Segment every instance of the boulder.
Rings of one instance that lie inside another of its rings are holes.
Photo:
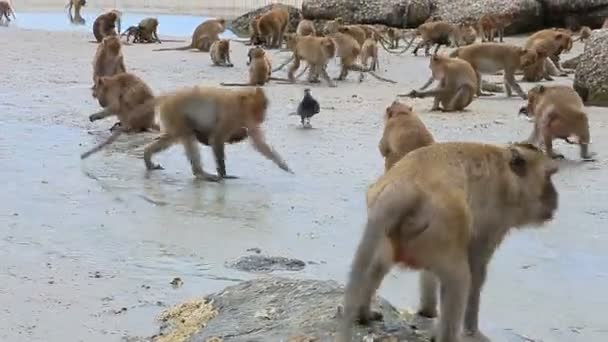
[[[274,3],[254,10],[246,13],[236,18],[228,24],[228,29],[234,32],[236,36],[243,37],[249,37],[249,26],[251,19],[259,14],[265,13],[276,6],[283,6],[287,8],[289,12],[290,16],[290,20],[288,28],[288,31],[292,32],[296,29],[301,17],[301,10],[295,7],[288,5]]]
[[[389,26],[405,28],[406,27],[416,27],[422,23],[430,16],[432,0],[304,0],[302,4],[302,11],[304,18],[312,20],[332,20],[341,16],[345,23],[360,24],[383,24]]]
[[[581,24],[596,28],[600,27],[605,17],[608,16],[608,0],[537,0],[541,7],[543,25],[547,27],[554,26],[568,27],[577,30]]]
[[[576,69],[574,83],[574,88],[586,104],[600,106],[608,106],[608,29],[593,30],[591,36],[585,45],[584,51],[580,57]]]

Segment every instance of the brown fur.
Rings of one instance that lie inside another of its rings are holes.
[[[371,57],[371,65],[370,69],[375,71],[379,68],[378,49],[378,45],[377,40],[372,38],[367,38],[362,47],[360,57],[362,65],[367,69],[368,67],[368,61]]]
[[[535,49],[540,58],[537,62],[527,67],[523,68],[523,80],[530,82],[539,82],[541,79],[554,80],[547,71],[545,58],[550,58],[560,72],[562,72],[561,76],[567,75],[561,68],[559,60],[559,55],[563,52],[569,52],[573,43],[571,31],[562,29],[546,29],[537,32],[528,38],[524,46],[527,49]]]
[[[404,41],[405,39],[405,32],[403,29],[393,28],[391,27],[387,29],[387,34],[390,45],[392,49],[395,49],[399,47],[399,41],[403,39]]]
[[[80,24],[84,24],[85,21],[81,14],[82,6],[83,8],[86,4],[86,0],[68,0],[68,2],[65,7],[67,9],[70,19],[72,23]],[[74,10],[72,14],[72,9]]]
[[[520,109],[520,114],[524,114],[534,119],[534,130],[526,142],[537,145],[545,145],[546,151],[549,156],[553,158],[563,158],[563,155],[555,153],[551,142],[555,139],[562,139],[570,143],[569,137],[573,136],[577,137],[580,148],[580,157],[585,160],[593,160],[592,156],[588,151],[588,146],[590,142],[590,137],[588,120],[582,100],[572,87],[563,85],[555,85],[547,86],[539,85],[529,90],[528,95],[528,104]]]
[[[340,59],[341,66],[341,70],[340,74],[337,79],[342,80],[346,79],[349,70],[354,66],[355,66],[361,50],[359,43],[350,35],[340,32],[336,32],[328,35],[334,42],[337,48],[336,54]]]
[[[258,29],[258,22],[262,15],[261,14],[255,16],[251,18],[249,25],[250,41],[251,44],[256,45],[260,45],[267,44],[265,43],[267,42],[263,41]]]
[[[330,35],[338,32],[342,33],[347,34],[353,37],[358,43],[361,46],[367,37],[365,30],[358,25],[344,25],[341,18],[337,18],[334,20],[328,21],[326,22],[323,30],[326,35]]]
[[[296,34],[300,36],[305,36],[309,35],[316,36],[316,30],[313,22],[309,20],[304,19],[299,22],[296,30]]]
[[[473,26],[469,25],[461,25],[460,27],[459,25],[460,32],[459,39],[459,46],[467,46],[475,43],[475,42],[477,38],[477,32]]]
[[[587,26],[582,26],[578,33],[578,35],[579,37],[573,41],[581,41],[583,42],[587,40],[591,37],[592,32],[591,28]]]
[[[266,53],[263,48],[258,47],[254,47],[249,50],[248,54],[249,62],[248,61],[249,69],[249,79],[248,83],[228,83],[222,82],[221,85],[226,86],[263,86],[269,81],[271,72],[271,67],[267,58],[266,57]]]
[[[150,129],[159,130],[158,126],[154,121],[154,107],[151,102],[154,98],[152,90],[143,80],[131,73],[121,73],[116,75],[108,77],[104,76],[96,79],[95,87],[97,99],[103,110],[91,115],[89,118],[91,122],[116,115],[119,121],[114,126],[112,135],[105,141],[96,146],[92,149],[82,154],[80,158],[84,159],[97,152],[118,138],[121,133],[132,133],[146,131]]]
[[[330,87],[336,87],[335,83],[330,78],[326,69],[328,62],[336,55],[337,45],[334,40],[328,37],[304,36],[303,37],[296,35],[286,34],[286,42],[287,48],[293,52],[292,59],[294,60],[288,71],[288,77],[291,82],[295,82],[295,78],[294,74],[300,66],[300,61],[303,60],[309,64],[309,75],[308,80],[315,83],[318,79],[319,75],[328,82]]]
[[[411,107],[395,100],[385,111],[385,125],[383,135],[379,143],[379,149],[382,156],[385,160],[385,172],[389,170],[395,163],[408,153],[418,148],[434,143],[434,139],[432,135]]]
[[[495,34],[498,32],[499,42],[503,43],[504,30],[507,26],[511,24],[514,18],[513,12],[506,12],[508,13],[496,14],[490,13],[482,15],[478,22],[479,35],[481,36],[482,42],[494,42]]]
[[[2,24],[3,19],[3,17],[7,24],[11,21],[10,16],[12,15],[15,20],[17,18],[13,9],[8,1],[0,1],[0,24]]]
[[[93,24],[93,33],[97,42],[100,43],[104,37],[109,36],[114,36],[118,35],[116,28],[120,33],[121,13],[116,10],[112,10],[98,16],[95,20]]]
[[[119,36],[121,37],[126,36],[126,42],[129,43],[129,39],[133,36],[133,43],[141,43],[142,41],[142,36],[140,28],[137,26],[130,26]]]
[[[96,97],[96,83],[97,78],[105,76],[114,76],[114,75],[126,72],[126,68],[124,62],[123,55],[121,51],[121,44],[120,39],[116,36],[106,36],[98,46],[93,63],[93,97]]]
[[[230,60],[230,41],[226,39],[222,39],[214,42],[211,46],[210,51],[210,57],[212,61],[213,65],[217,66],[234,67]]]
[[[434,97],[434,103],[431,110],[440,110],[439,104],[441,103],[443,111],[460,111],[465,108],[472,102],[478,86],[477,79],[475,71],[469,63],[461,59],[438,55],[432,55],[429,66],[432,72],[432,79],[439,81],[439,85],[436,89],[428,91],[420,91],[414,90],[406,96],[423,98],[430,96]],[[422,89],[428,87],[432,81],[430,81]]]
[[[141,20],[138,26],[140,34],[140,39],[142,42],[146,42],[150,43],[153,42],[162,43],[158,36],[157,31],[159,23],[156,18],[146,18]]]
[[[265,43],[268,48],[280,48],[289,23],[289,11],[283,6],[280,5],[273,8],[269,11],[261,16],[257,22],[257,31],[261,40]]]
[[[413,51],[413,55],[417,55],[418,49],[425,45],[425,55],[430,56],[430,48],[435,44],[437,45],[434,54],[437,53],[441,45],[452,46],[459,46],[460,36],[460,29],[457,25],[443,21],[434,21],[432,22],[424,23],[417,28],[415,34],[403,51],[407,51],[417,36],[421,37],[423,41],[419,42]]]
[[[386,275],[395,266],[420,271],[420,301],[418,316],[435,317],[440,314],[434,336],[435,342],[490,341],[478,328],[480,296],[488,265],[495,251],[511,229],[543,224],[552,219],[558,207],[558,193],[551,179],[558,170],[557,164],[533,146],[516,144],[504,146],[462,142],[434,143],[415,150],[406,155],[370,186],[367,192],[367,224],[354,256],[345,291],[342,320],[338,330],[337,342],[351,342],[353,323],[358,319],[363,325],[382,318],[381,314],[371,310],[371,300]]]
[[[148,170],[162,169],[162,167],[152,162],[153,155],[167,149],[174,144],[179,142],[183,145],[195,176],[210,181],[217,181],[223,178],[235,178],[226,174],[224,158],[224,144],[236,133],[241,132],[244,126],[255,149],[267,158],[273,161],[283,170],[291,172],[288,166],[282,159],[265,141],[261,126],[264,121],[268,104],[268,100],[263,90],[257,87],[238,90],[232,90],[210,87],[189,87],[165,96],[159,101],[158,108],[162,134],[158,139],[144,148],[144,162]],[[218,172],[218,176],[207,173],[203,170],[197,142],[196,132],[204,132],[208,137],[215,156]],[[196,103],[197,107],[192,107],[192,103]]]
[[[449,57],[457,57],[470,63],[474,70],[477,76],[477,95],[480,96],[484,95],[481,90],[481,74],[495,74],[497,71],[504,70],[504,78],[505,90],[508,97],[512,96],[511,87],[524,99],[526,99],[526,95],[516,81],[514,75],[515,71],[537,62],[538,56],[534,49],[527,49],[510,44],[492,43],[477,43],[464,47],[458,48],[451,53]]]
[[[224,32],[226,23],[225,19],[221,18],[219,19],[214,19],[208,20],[197,26],[192,35],[191,43],[186,46],[174,48],[168,48],[156,49],[153,51],[180,51],[194,49],[204,52],[209,52],[213,42],[220,40],[219,34]]]

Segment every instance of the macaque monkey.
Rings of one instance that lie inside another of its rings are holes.
[[[68,2],[65,7],[67,10],[70,20],[71,23],[82,24],[86,23],[85,22],[85,21],[81,14],[81,10],[86,4],[86,0],[68,0]],[[72,9],[74,9],[73,14],[72,13]]]
[[[119,120],[111,129],[112,133],[108,139],[81,155],[82,160],[97,152],[114,141],[123,133],[133,133],[147,131],[151,129],[160,130],[154,119],[154,108],[153,104],[154,96],[150,87],[141,79],[133,74],[124,72],[110,77],[104,76],[96,78],[95,90],[97,99],[103,110],[93,114],[88,119],[92,122],[116,115]]]
[[[264,41],[268,48],[280,48],[289,23],[289,13],[286,7],[281,5],[277,5],[266,13],[260,16],[258,20],[256,20],[257,28],[257,32],[261,40]]]
[[[140,34],[140,41],[150,43],[153,42],[162,43],[158,36],[157,31],[159,23],[156,18],[145,18],[140,21],[138,25],[139,30]]]
[[[97,42],[100,43],[104,37],[109,36],[118,36],[116,29],[121,33],[121,12],[115,9],[108,12],[102,14],[98,16],[95,20],[93,24],[93,33]]]
[[[329,61],[336,55],[337,45],[334,40],[328,37],[302,36],[289,34],[285,35],[287,48],[293,52],[292,58],[294,63],[290,66],[288,73],[288,78],[292,83],[296,81],[294,74],[300,66],[300,61],[303,60],[307,62],[309,66],[309,75],[308,80],[311,82],[318,80],[319,74],[328,83],[330,87],[336,87],[336,85],[330,78],[326,69]]]
[[[262,86],[266,84],[270,79],[271,67],[268,62],[265,51],[262,48],[256,47],[249,49],[248,55],[249,61],[249,83],[228,83],[222,82],[221,85],[226,86]]]
[[[114,76],[114,75],[127,72],[124,62],[123,55],[121,51],[121,43],[119,37],[115,36],[106,36],[98,46],[93,63],[93,82],[94,84],[92,88],[94,98],[96,98],[96,81],[99,77],[108,76]]]
[[[432,72],[432,77],[431,81],[424,85],[422,90],[429,86],[433,79],[439,81],[439,85],[436,89],[428,91],[422,91],[412,90],[407,96],[415,98],[422,98],[430,96],[434,97],[434,103],[431,111],[439,110],[448,111],[461,111],[471,103],[478,87],[477,83],[477,79],[475,71],[469,63],[461,59],[438,55],[432,55],[429,66]],[[440,102],[443,108],[439,107]]]
[[[402,52],[407,51],[417,36],[421,36],[422,40],[413,50],[413,54],[417,56],[418,49],[425,46],[425,55],[430,56],[430,48],[435,44],[437,45],[434,54],[436,54],[441,45],[452,46],[459,46],[460,36],[460,29],[457,25],[443,21],[434,21],[432,22],[424,23],[417,28],[415,33],[408,44]]]
[[[357,69],[356,62],[362,49],[359,44],[351,35],[340,32],[336,32],[326,35],[333,40],[337,48],[336,54],[340,59],[341,71],[336,80],[345,80],[349,70],[355,70],[362,71],[360,67]]]
[[[0,1],[0,23],[1,25],[4,16],[7,26],[10,21],[11,21],[10,16],[12,15],[15,20],[16,16],[14,11],[11,5],[8,1]]]
[[[550,81],[553,80],[546,67],[547,64],[545,58],[549,57],[559,71],[562,73],[561,76],[568,76],[562,69],[559,60],[559,55],[563,52],[568,52],[572,47],[573,41],[571,31],[560,29],[546,29],[537,32],[528,38],[524,46],[527,49],[535,49],[539,56],[545,56],[541,58],[535,63],[523,68],[523,80],[530,82],[538,82],[543,78]]]
[[[264,60],[267,66],[268,70],[268,75],[269,79],[272,72],[272,61],[270,56],[266,51],[261,48],[259,48],[260,50],[264,52]],[[257,56],[259,50],[255,48],[251,48],[248,52],[248,59],[246,63],[247,66],[249,66],[254,58]]]
[[[506,26],[510,25],[513,20],[514,16],[510,11],[506,13],[498,14],[485,14],[480,18],[478,23],[479,33],[482,39],[482,42],[494,42],[495,34],[498,33],[499,41],[501,43],[503,42],[504,30]]]
[[[593,154],[588,152],[588,146],[590,142],[589,124],[582,100],[572,87],[563,85],[554,85],[550,86],[538,85],[528,91],[528,103],[520,109],[519,113],[534,119],[534,130],[525,143],[545,146],[547,155],[553,158],[564,159],[563,155],[554,152],[552,145],[553,139],[562,139],[568,143],[573,144],[569,137],[575,136],[580,147],[580,157],[586,161],[593,161]]]
[[[261,36],[258,29],[258,22],[262,15],[260,14],[251,18],[249,25],[250,40],[250,44],[255,45],[265,45],[266,43]]]
[[[234,67],[230,60],[230,41],[226,39],[222,39],[214,42],[211,46],[210,51],[210,57],[212,61],[213,65],[217,66]]]
[[[355,321],[365,324],[383,318],[380,313],[371,310],[371,300],[386,275],[394,265],[420,272],[421,289],[418,316],[435,317],[439,314],[438,325],[433,337],[435,342],[490,341],[479,329],[478,322],[481,291],[493,253],[511,230],[516,227],[541,226],[552,219],[558,207],[558,193],[551,178],[558,170],[557,164],[532,145],[516,144],[501,146],[468,142],[447,142],[431,144],[408,153],[369,187],[366,195],[367,209],[367,222],[353,260],[346,286],[342,315],[337,334],[336,342],[350,342]]]
[[[515,71],[524,68],[537,62],[538,56],[535,50],[531,49],[527,49],[510,44],[492,43],[478,43],[467,46],[458,48],[451,53],[449,57],[457,57],[468,62],[472,66],[475,71],[477,79],[477,88],[476,92],[477,96],[488,96],[489,94],[482,93],[481,88],[481,74],[494,74],[500,70],[504,70],[504,81],[505,91],[508,97],[512,96],[512,87],[525,101],[526,95],[517,82],[514,75]]]
[[[341,17],[339,17],[334,20],[331,20],[326,22],[323,30],[326,35],[330,35],[339,32],[347,34],[353,37],[357,41],[359,45],[362,45],[366,38],[366,34],[365,30],[358,25],[344,25]]]
[[[467,46],[475,43],[475,42],[477,38],[477,33],[473,26],[469,25],[459,25],[460,32],[459,39],[459,46]]]
[[[241,131],[244,126],[255,149],[264,156],[274,162],[284,171],[292,172],[283,159],[265,142],[264,135],[260,126],[264,122],[269,101],[262,88],[254,87],[237,90],[231,90],[222,88],[204,87],[195,86],[178,91],[163,97],[158,101],[158,111],[162,129],[162,135],[155,141],[145,147],[144,152],[144,162],[148,170],[162,169],[161,166],[152,162],[153,155],[167,149],[174,144],[180,142],[184,147],[186,155],[190,162],[193,174],[198,178],[208,181],[218,181],[222,179],[237,177],[227,175],[224,158],[224,144],[237,132]],[[217,176],[205,172],[202,165],[197,142],[196,132],[204,132],[209,138],[209,144],[213,150],[217,166]]]
[[[579,41],[583,42],[587,40],[591,37],[592,32],[591,28],[587,26],[582,26],[578,33],[579,37],[573,41]]]
[[[168,48],[156,49],[152,51],[180,51],[196,49],[202,52],[209,52],[213,42],[220,40],[219,34],[224,32],[226,23],[225,19],[222,18],[218,19],[210,19],[197,26],[192,35],[191,43],[186,46],[174,48]]]
[[[316,36],[316,30],[313,22],[309,20],[303,19],[299,22],[299,23],[296,30],[296,34],[300,36],[308,36],[306,35]]]
[[[392,49],[395,49],[399,47],[399,41],[403,39],[405,42],[405,31],[401,29],[389,27],[387,30],[387,34],[389,42]]]
[[[376,70],[379,68],[378,49],[378,41],[379,37],[375,36],[376,39],[372,38],[366,39],[362,47],[360,57],[362,65],[366,70],[368,67],[368,61],[371,57],[371,63],[370,70]]]
[[[119,36],[121,37],[126,36],[126,42],[129,43],[129,39],[133,36],[133,43],[141,43],[142,41],[142,37],[140,28],[137,26],[130,26]]]
[[[408,153],[418,148],[429,145],[435,142],[432,135],[414,111],[412,107],[398,101],[395,101],[385,109],[385,125],[383,135],[379,143],[379,149],[382,156],[385,160],[385,172],[389,170],[395,163]]]

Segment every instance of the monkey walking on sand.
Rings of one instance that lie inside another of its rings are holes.
[[[312,116],[317,115],[320,111],[320,106],[317,100],[313,98],[310,92],[310,88],[304,88],[304,96],[297,108],[297,112],[289,114],[292,115],[297,115],[301,117],[301,121],[302,127],[307,128],[311,128],[310,120]]]

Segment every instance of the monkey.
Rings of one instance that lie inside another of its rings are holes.
[[[416,29],[415,34],[402,52],[407,51],[417,36],[421,36],[422,40],[413,50],[413,54],[417,56],[418,49],[425,45],[425,55],[429,57],[430,53],[429,50],[433,44],[436,44],[436,48],[433,54],[436,54],[442,44],[448,46],[452,45],[459,46],[459,39],[460,30],[457,25],[443,21],[433,21],[421,25]]]
[[[582,26],[578,33],[579,37],[578,38],[574,40],[574,42],[579,41],[583,42],[587,40],[591,37],[592,32],[591,28],[587,26]]]
[[[537,62],[538,56],[534,49],[528,49],[510,44],[489,42],[491,43],[480,43],[458,48],[449,54],[450,57],[457,57],[468,62],[474,68],[477,79],[477,88],[476,92],[477,96],[487,96],[489,95],[481,92],[481,74],[495,74],[497,71],[504,70],[504,84],[507,97],[512,97],[512,87],[525,101],[526,95],[520,85],[516,82],[514,74],[516,70],[524,68]]]
[[[355,39],[360,47],[364,42],[367,37],[366,31],[358,25],[343,25],[342,18],[339,17],[334,20],[326,22],[323,30],[325,35],[329,35],[334,34],[338,32],[350,35]]]
[[[157,19],[151,17],[149,18],[144,18],[139,22],[138,26],[140,33],[141,40],[144,42],[153,42],[162,43],[158,36],[157,31],[159,23]]]
[[[387,35],[392,49],[395,49],[399,47],[399,42],[401,39],[405,40],[405,31],[401,29],[391,27],[387,29]]]
[[[230,60],[230,41],[226,39],[222,39],[214,42],[211,46],[210,51],[210,55],[213,65],[217,66],[234,67]]]
[[[86,0],[68,0],[68,2],[65,7],[67,10],[68,15],[71,23],[78,24],[85,24],[85,19],[82,17],[81,12],[82,7],[86,6]],[[72,8],[74,9],[73,14],[72,13]]]
[[[129,40],[132,35],[133,37],[133,43],[137,43],[141,42],[141,31],[139,27],[137,26],[130,26],[120,35],[121,37],[126,36],[126,42],[129,43]]]
[[[147,131],[151,129],[155,130],[159,130],[159,126],[154,122],[155,118],[154,107],[151,101],[155,99],[152,90],[142,79],[131,73],[124,72],[111,76],[104,76],[96,78],[96,97],[103,110],[95,113],[89,116],[89,120],[92,122],[112,116],[116,115],[119,120],[111,129],[112,133],[108,139],[81,155],[81,159],[85,159],[97,152],[117,139],[123,133],[134,133]]]
[[[373,38],[367,38],[364,43],[362,47],[360,56],[361,62],[364,68],[368,69],[368,61],[371,57],[372,60],[370,70],[376,70],[379,68],[378,49],[377,40]]]
[[[191,43],[186,46],[174,48],[168,48],[156,49],[152,51],[180,51],[196,49],[202,52],[209,52],[210,49],[213,42],[220,40],[219,34],[225,32],[226,19],[220,18],[218,19],[211,19],[204,22],[196,27],[192,35]]]
[[[15,20],[16,16],[14,11],[11,5],[8,1],[0,1],[0,24],[2,24],[3,18],[3,16],[7,26],[10,21],[11,21],[10,16],[12,15]]]
[[[477,33],[473,26],[469,25],[460,25],[459,28],[460,32],[459,39],[459,45],[462,46],[467,46],[475,43],[475,42],[477,38]]]
[[[389,170],[395,163],[408,153],[418,148],[429,145],[435,142],[432,135],[414,111],[412,107],[398,101],[395,101],[385,109],[385,125],[383,135],[378,146],[380,152],[385,161],[385,172]]]
[[[157,105],[162,132],[159,138],[144,148],[144,162],[147,170],[153,170],[164,169],[160,165],[152,162],[152,156],[179,142],[183,145],[194,176],[203,180],[216,182],[222,179],[237,178],[227,175],[224,158],[224,144],[234,133],[246,128],[254,148],[265,157],[273,161],[278,167],[287,172],[293,173],[285,161],[265,141],[263,132],[260,126],[264,122],[269,101],[262,88],[253,87],[236,90],[231,90],[220,88],[196,86],[179,90],[160,99]],[[213,175],[204,171],[199,152],[196,135],[197,131],[205,132],[208,136],[208,141],[213,150],[217,167],[217,175]]]
[[[562,69],[559,60],[559,55],[563,52],[570,51],[573,43],[571,31],[560,29],[546,29],[537,32],[528,38],[524,46],[527,49],[535,49],[540,56],[544,56],[545,58],[540,58],[533,64],[523,68],[523,80],[530,82],[538,82],[543,78],[550,81],[554,79],[547,72],[545,59],[549,57],[561,73],[561,76],[568,76]]]
[[[363,234],[355,253],[345,289],[342,315],[338,328],[336,342],[350,342],[355,319],[363,324],[382,319],[381,314],[371,310],[371,298],[395,263],[402,268],[420,271],[420,302],[417,315],[435,318],[439,311],[438,326],[434,338],[435,342],[454,342],[463,340],[460,333],[474,341],[491,341],[478,328],[480,296],[489,263],[495,251],[511,229],[541,226],[553,219],[558,207],[559,194],[551,178],[558,172],[557,164],[532,145],[514,144],[503,146],[469,142],[447,142],[431,144],[408,153],[369,187],[366,194],[367,220]]]
[[[289,20],[289,13],[285,6],[277,5],[269,11],[256,20],[257,27],[257,31],[261,39],[266,44],[267,48],[280,48],[282,44]]]
[[[593,154],[588,151],[588,146],[590,142],[590,137],[588,119],[583,107],[583,102],[580,97],[572,87],[563,85],[554,85],[548,86],[538,85],[528,91],[528,101],[526,105],[520,108],[519,114],[534,118],[534,129],[530,136],[524,143],[545,146],[547,155],[555,159],[564,159],[563,155],[554,152],[552,144],[553,139],[562,139],[571,144],[570,136],[576,136],[580,147],[580,158],[586,161],[593,161]]]
[[[340,32],[335,32],[327,35],[327,36],[333,40],[337,48],[336,54],[340,59],[341,67],[341,71],[336,80],[345,80],[349,70],[357,70],[362,68],[356,66],[356,62],[361,52],[360,44],[351,35]]]
[[[506,26],[510,25],[513,20],[514,15],[511,11],[506,13],[498,14],[485,14],[479,19],[478,24],[479,33],[483,42],[494,42],[495,34],[498,33],[499,42],[502,43],[503,42],[504,30]]]
[[[121,22],[121,12],[117,10],[112,10],[98,16],[95,20],[93,24],[93,33],[98,44],[102,41],[104,37],[114,35],[118,35],[116,29],[121,32],[120,28]]]
[[[264,53],[264,60],[267,66],[268,70],[268,76],[269,80],[272,72],[272,62],[270,57],[268,53],[264,52],[266,51],[260,48]],[[249,66],[250,65],[252,61],[254,56],[253,55],[257,53],[258,50],[251,48],[248,52],[248,60],[245,65]]]
[[[258,47],[254,47],[249,50],[248,54],[249,62],[249,83],[221,83],[222,86],[262,86],[266,84],[270,79],[271,67],[266,57],[266,53],[263,49]]]
[[[293,52],[291,59],[294,60],[288,71],[288,78],[291,83],[295,82],[294,72],[298,70],[300,65],[300,61],[303,60],[307,62],[309,66],[309,74],[308,81],[315,82],[320,74],[330,87],[336,87],[336,85],[330,78],[326,70],[329,60],[336,55],[337,45],[333,39],[328,37],[305,36],[301,36],[290,34],[285,34],[287,48]]]
[[[253,17],[250,21],[249,26],[250,40],[250,44],[255,45],[265,45],[266,43],[261,36],[258,29],[258,22],[262,15],[261,14]]]
[[[98,46],[93,62],[93,81],[92,94],[94,98],[97,98],[96,81],[99,77],[108,76],[114,76],[114,75],[126,72],[123,56],[121,49],[121,44],[120,39],[116,36],[106,36]]]
[[[422,98],[430,96],[434,96],[434,104],[430,111],[440,110],[439,104],[441,103],[443,111],[461,111],[465,108],[472,102],[478,86],[476,73],[472,66],[465,60],[439,55],[432,55],[429,66],[432,72],[433,79],[439,81],[439,85],[436,89],[428,91],[421,91],[413,90],[406,96]],[[427,82],[424,88],[431,84]]]
[[[309,35],[316,36],[316,30],[313,22],[309,20],[304,19],[299,22],[296,30],[296,34],[300,36],[305,36]]]

